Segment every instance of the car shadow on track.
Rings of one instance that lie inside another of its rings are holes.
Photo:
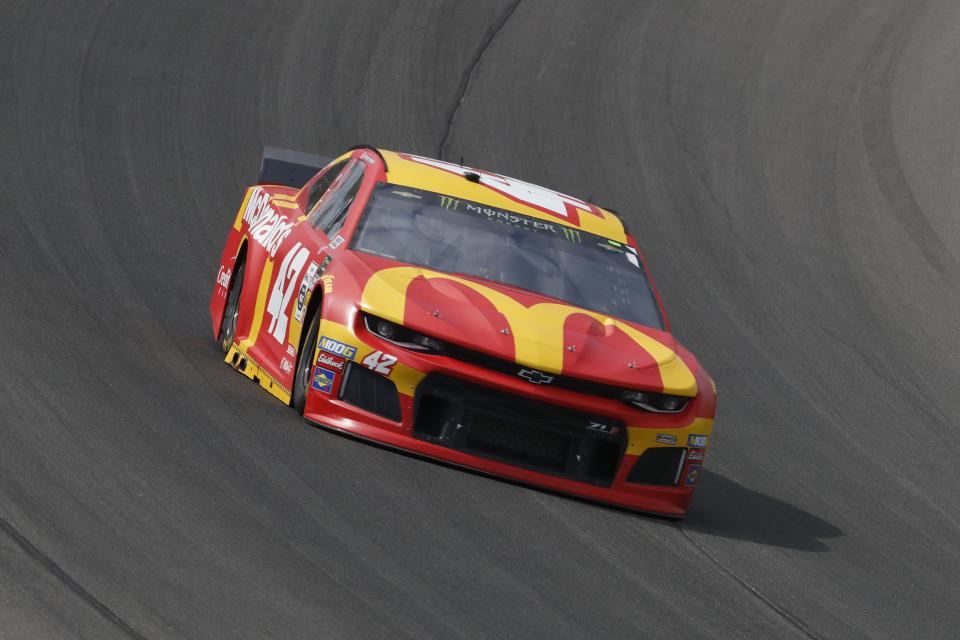
[[[843,536],[844,532],[830,523],[783,501],[755,491],[717,473],[704,469],[701,473],[693,503],[682,520],[651,513],[642,512],[611,504],[598,502],[516,481],[418,454],[359,437],[352,433],[314,424],[311,428],[319,428],[346,438],[408,457],[537,491],[554,495],[599,509],[606,509],[633,517],[646,518],[667,523],[691,533],[699,533],[779,547],[816,552],[830,551],[823,540]]]
[[[844,532],[829,522],[781,500],[765,495],[714,472],[703,470],[693,502],[685,518],[678,525],[687,531],[753,542],[773,546],[806,551],[830,551],[824,540],[844,536]]]

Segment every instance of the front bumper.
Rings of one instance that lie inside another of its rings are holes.
[[[304,415],[311,422],[396,448],[493,475],[605,503],[675,517],[684,515],[691,501],[712,429],[713,417],[697,416],[702,404],[696,400],[681,414],[653,414],[634,409],[617,401],[533,384],[451,358],[405,351],[360,328],[324,322],[322,333],[357,347],[356,354],[323,392],[310,391]],[[372,352],[387,350],[398,359],[388,376],[376,373],[362,364]]]

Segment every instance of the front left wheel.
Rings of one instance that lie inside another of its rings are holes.
[[[299,356],[292,393],[292,404],[302,416],[305,407],[307,394],[311,380],[311,372],[314,354],[316,350],[320,323],[320,314],[319,309],[313,316]]]

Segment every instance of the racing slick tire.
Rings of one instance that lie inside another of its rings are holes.
[[[236,331],[240,297],[243,281],[245,264],[241,263],[237,269],[229,290],[224,308],[219,337],[218,340],[221,350],[225,353],[230,351]]]
[[[305,407],[307,394],[311,380],[310,375],[313,355],[316,350],[320,323],[320,314],[319,309],[313,315],[303,346],[300,352],[292,392],[292,404],[302,416]]]

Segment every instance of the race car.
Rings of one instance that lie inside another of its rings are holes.
[[[248,188],[226,240],[210,304],[213,329],[227,363],[320,426],[469,469],[608,504],[675,517],[686,514],[709,446],[716,404],[715,384],[693,355],[675,341],[635,238],[615,212],[562,193],[498,174],[416,155],[359,146],[333,159],[281,149],[265,148],[258,185]]]

